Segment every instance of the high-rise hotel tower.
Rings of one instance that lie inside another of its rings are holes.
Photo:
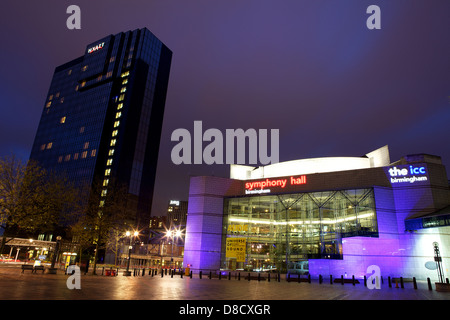
[[[31,153],[30,159],[38,161],[42,167],[67,174],[70,180],[80,186],[91,185],[99,179],[106,187],[110,181],[115,181],[127,186],[132,207],[136,212],[136,227],[143,229],[148,228],[150,215],[165,103],[171,62],[172,52],[148,30],[144,28],[108,36],[88,44],[82,56],[57,67],[54,72]]]

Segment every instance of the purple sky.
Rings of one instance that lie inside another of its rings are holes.
[[[173,51],[173,55],[159,160],[153,215],[164,214],[169,199],[188,200],[189,175],[207,175],[228,176],[229,165],[173,165],[169,154],[175,143],[170,141],[171,132],[180,127],[193,132],[193,120],[203,120],[203,128],[234,129],[280,129],[280,161],[323,156],[360,156],[388,143],[392,162],[407,154],[424,153],[440,155],[445,165],[450,169],[450,0],[399,0],[393,1],[365,0],[288,0],[241,0],[75,1],[4,1],[0,4],[1,67],[0,88],[1,99],[0,136],[0,157],[13,153],[24,159],[28,159],[54,69],[58,65],[82,55],[87,44],[110,34],[146,27]],[[72,3],[81,7],[81,30],[67,30],[66,25],[66,9]],[[366,9],[371,3],[381,7],[381,30],[368,30]]]

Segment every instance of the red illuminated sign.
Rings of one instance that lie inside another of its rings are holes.
[[[306,184],[306,175],[296,177],[292,176],[290,178],[274,179],[267,179],[259,181],[247,182],[245,184],[246,193],[266,193],[271,191],[264,188],[277,187],[284,188],[288,185],[297,185]],[[258,191],[264,191],[262,192],[256,192]],[[254,192],[250,191],[254,190]]]
[[[105,43],[103,43],[105,42],[101,43],[93,47],[89,48],[87,52],[90,54],[91,53],[99,50],[103,48]]]

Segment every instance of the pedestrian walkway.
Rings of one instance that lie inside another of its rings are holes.
[[[126,277],[120,272],[118,276],[112,277],[97,275],[81,275],[81,289],[68,290],[66,283],[69,276],[60,271],[57,275],[26,272],[22,273],[20,266],[10,267],[0,266],[0,300],[74,300],[78,299],[99,300],[450,300],[450,293],[428,290],[427,282],[418,282],[418,289],[414,289],[412,283],[405,283],[404,288],[388,287],[387,283],[382,284],[381,289],[369,289],[362,283],[354,285],[347,283],[343,285],[339,283],[330,284],[324,281],[321,285],[316,279],[312,283],[302,282],[303,283],[271,280],[262,281],[231,278],[226,277],[209,279],[206,275],[200,279],[197,274],[192,278],[178,275],[152,276],[147,273],[145,276],[134,276]]]

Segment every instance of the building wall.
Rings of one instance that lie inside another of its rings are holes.
[[[450,193],[444,167],[438,163],[424,163],[424,157],[417,156],[414,165],[427,167],[427,181],[393,183],[388,171],[390,167],[307,175],[306,179],[307,183],[299,186],[287,186],[283,189],[272,188],[271,194],[363,188],[373,188],[374,192],[379,237],[348,237],[342,239],[343,260],[323,259],[309,259],[309,271],[312,276],[325,275],[356,277],[362,278],[370,265],[380,266],[381,274],[385,277],[415,277],[420,280],[429,277],[433,280],[437,280],[437,271],[426,268],[424,264],[433,265],[433,242],[437,241],[440,245],[444,271],[447,277],[449,267],[450,227],[422,229],[411,232],[405,230],[405,219],[435,212],[450,204]],[[213,177],[195,177],[191,179],[185,251],[185,264],[192,264],[194,269],[218,269],[220,265],[221,239],[223,224],[223,197],[245,196],[244,181]],[[409,163],[398,163],[399,168]]]
[[[192,269],[211,270],[219,269],[222,242],[223,220],[223,196],[236,182],[230,179],[215,177],[192,177],[190,181],[188,211],[186,231],[184,258],[184,266],[190,265]]]

